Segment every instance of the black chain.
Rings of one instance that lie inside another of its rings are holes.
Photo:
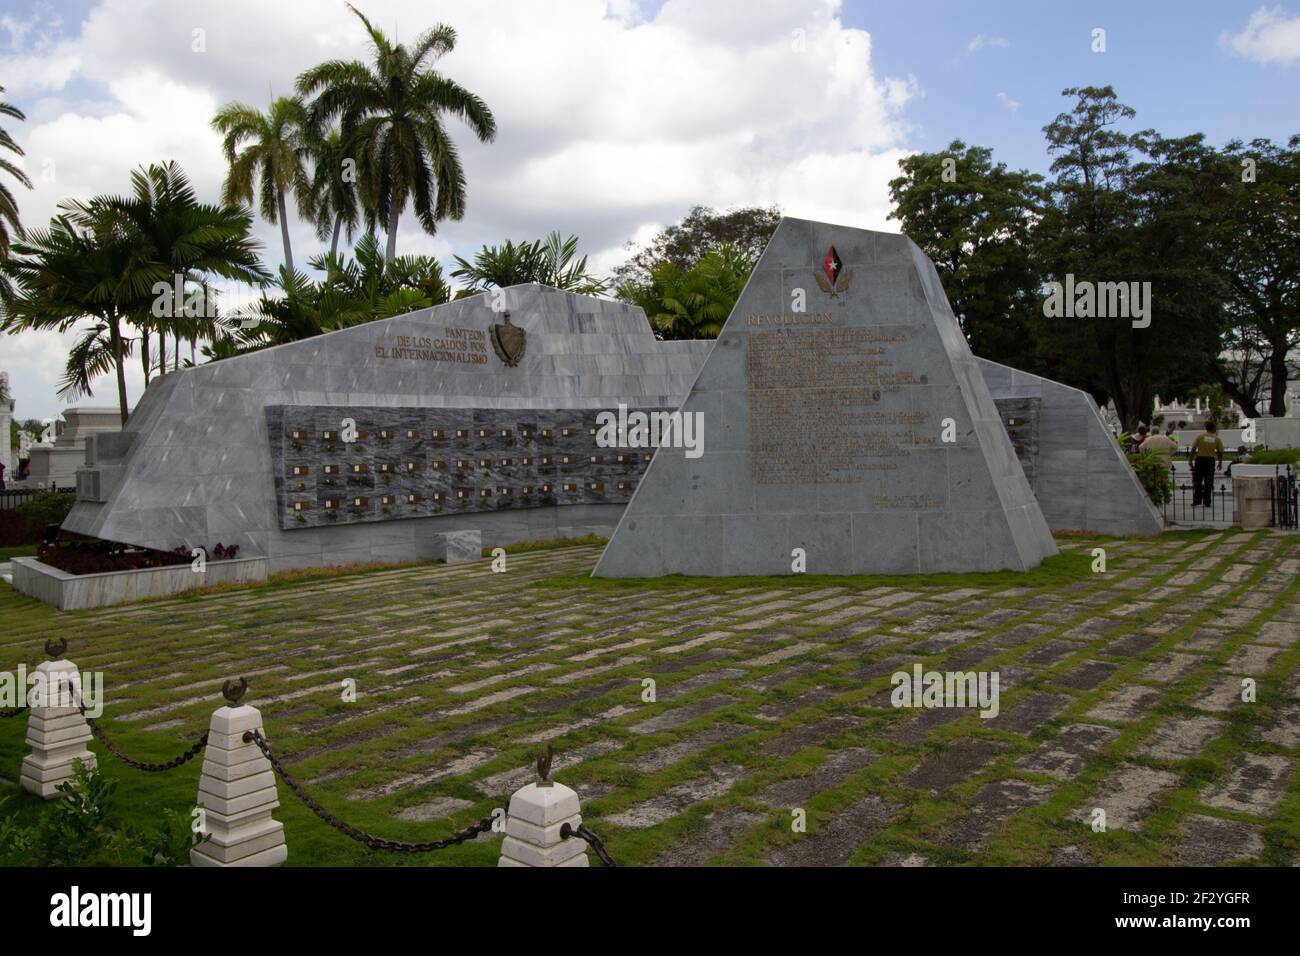
[[[158,763],[150,763],[137,760],[127,755],[111,742],[94,718],[87,716],[84,702],[78,693],[76,700],[77,707],[95,738],[112,754],[132,768],[146,772],[160,772],[176,768],[186,763],[202,752],[207,743],[208,735],[207,730],[195,741],[187,751],[169,761]],[[71,689],[65,681],[62,686]]]
[[[140,761],[130,757],[124,753],[111,742],[93,718],[86,717],[86,721],[93,735],[109,752],[132,768],[147,772],[158,772],[173,769],[186,763],[203,751],[208,739],[208,731],[204,732],[186,752],[171,760],[160,763],[149,763]],[[81,709],[84,715],[84,705]]]
[[[243,739],[245,743],[255,743],[274,769],[293,793],[324,822],[336,830],[374,850],[415,853],[441,849],[464,842],[490,830],[493,825],[493,817],[487,817],[452,835],[442,839],[418,843],[412,843],[379,837],[369,834],[340,820],[317,802],[303,788],[283,767],[260,732],[255,730],[244,732]]]
[[[583,823],[576,828],[566,822],[561,828],[561,837],[565,839],[576,836],[588,843],[597,854],[603,864],[607,866],[617,867],[618,865],[607,850],[602,839]]]

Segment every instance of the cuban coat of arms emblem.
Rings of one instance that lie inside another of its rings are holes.
[[[523,356],[526,348],[526,330],[511,324],[511,315],[506,311],[503,315],[504,322],[491,325],[490,337],[494,350],[503,364],[509,367],[516,367]]]

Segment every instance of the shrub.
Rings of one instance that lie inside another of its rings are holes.
[[[1167,461],[1150,450],[1126,456],[1140,482],[1155,505],[1159,508],[1173,498],[1173,484]]]
[[[183,810],[163,809],[159,827],[151,833],[116,818],[114,802],[116,782],[105,779],[98,768],[87,768],[79,759],[73,762],[73,778],[59,785],[60,798],[41,808],[40,820],[34,825],[19,825],[14,814],[0,821],[0,866],[92,866],[121,865],[176,866],[188,863],[188,850],[204,840],[190,830],[188,815]]]
[[[1284,465],[1288,464],[1295,465],[1300,464],[1300,448],[1283,448],[1268,450],[1255,450],[1247,460],[1247,464],[1265,464]]]
[[[76,500],[75,492],[42,492],[17,507],[15,511],[21,516],[36,521],[42,525],[61,524],[67,516]]]

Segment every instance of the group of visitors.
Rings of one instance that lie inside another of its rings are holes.
[[[1194,440],[1188,451],[1188,459],[1192,468],[1193,490],[1193,507],[1210,506],[1212,500],[1214,475],[1223,462],[1224,444],[1217,434],[1217,424],[1213,421],[1206,421],[1203,433]],[[1143,424],[1139,426],[1130,446],[1130,452],[1149,451],[1160,457],[1167,464],[1171,464],[1178,447],[1177,435],[1172,426],[1167,426],[1163,435],[1158,425],[1149,427]]]

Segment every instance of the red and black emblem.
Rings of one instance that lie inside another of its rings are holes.
[[[823,269],[832,286],[836,283],[841,273],[843,264],[834,246],[829,247],[822,264]]]
[[[835,247],[831,245],[828,249],[821,264],[821,271],[814,273],[817,283],[822,290],[833,298],[846,290],[853,274],[852,269],[846,269]]]

